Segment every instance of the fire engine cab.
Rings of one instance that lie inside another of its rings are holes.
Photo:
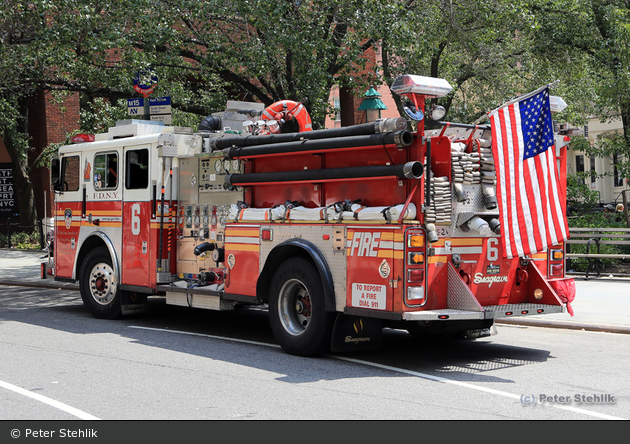
[[[55,206],[54,280],[78,282],[85,307],[97,318],[113,318],[145,310],[148,296],[164,296],[167,304],[214,310],[231,310],[253,306],[267,307],[274,336],[286,352],[302,356],[380,347],[383,327],[405,329],[417,336],[462,335],[472,338],[490,335],[496,318],[566,312],[567,300],[559,293],[557,283],[565,281],[563,244],[529,257],[506,259],[502,251],[501,232],[492,176],[492,163],[490,127],[444,124],[444,129],[424,133],[425,114],[439,120],[438,109],[425,109],[425,99],[446,95],[452,89],[445,80],[409,75],[396,78],[391,91],[409,99],[408,115],[417,121],[417,131],[410,131],[405,118],[386,119],[344,128],[311,130],[308,114],[302,104],[285,100],[266,108],[256,104],[204,119],[198,131],[137,120],[121,122],[91,141],[62,147],[52,168]],[[290,121],[298,121],[299,132],[282,132]],[[236,130],[225,127],[230,118],[242,125]]]

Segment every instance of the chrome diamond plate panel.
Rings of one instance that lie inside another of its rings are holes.
[[[347,271],[346,247],[339,250],[333,249],[334,229],[340,229],[340,226],[322,225],[315,225],[311,226],[299,225],[295,226],[278,224],[270,227],[273,229],[273,241],[261,241],[260,245],[259,266],[261,271],[272,249],[284,241],[293,238],[301,238],[309,241],[315,245],[322,253],[325,258],[332,275],[335,293],[336,307],[337,311],[343,311],[346,305]],[[342,227],[344,236],[343,245],[346,244],[347,235],[346,226]],[[324,235],[328,235],[330,240],[323,240]],[[270,225],[267,225],[262,227],[267,229]]]
[[[479,303],[467,285],[462,280],[450,261],[448,264],[448,286],[447,303],[449,308],[452,309],[476,312],[483,312],[484,310]]]
[[[455,199],[453,203],[454,209],[454,213],[453,222],[450,228],[452,237],[479,237],[479,233],[473,230],[464,231],[459,228],[461,224],[467,221],[475,215],[481,214],[487,216],[499,217],[499,210],[488,211],[485,206],[483,194],[480,185],[464,185],[463,188],[468,200],[458,203]],[[493,234],[488,237],[500,237],[497,235]]]

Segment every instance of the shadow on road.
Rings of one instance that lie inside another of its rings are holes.
[[[271,331],[266,310],[245,308],[232,311],[220,312],[165,305],[164,297],[149,298],[149,313],[112,321],[93,318],[83,307],[79,292],[73,291],[32,289],[19,287],[0,286],[0,330],[5,322],[16,322],[83,335],[109,333],[117,334],[139,344],[231,363],[278,373],[278,380],[294,383],[302,383],[330,379],[392,375],[402,376],[371,367],[361,366],[351,373],[330,372],[331,357],[303,358],[292,356],[275,347],[276,343]],[[480,382],[513,382],[488,373],[495,370],[530,365],[547,361],[551,355],[548,350],[511,346],[495,342],[493,337],[474,340],[454,340],[429,343],[419,342],[405,331],[385,329],[383,339],[383,347],[377,351],[349,353],[345,356],[412,371],[461,381]],[[252,344],[222,340],[214,336],[275,345],[271,348]],[[287,375],[288,369],[301,369]],[[187,332],[195,335],[182,335],[175,332]],[[294,365],[301,359],[306,365]],[[144,327],[145,329],[129,328],[133,326]],[[158,329],[162,331],[149,330],[145,328]]]

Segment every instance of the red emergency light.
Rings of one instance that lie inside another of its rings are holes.
[[[95,136],[91,134],[81,133],[80,133],[71,138],[71,142],[73,143],[94,142],[95,140]]]

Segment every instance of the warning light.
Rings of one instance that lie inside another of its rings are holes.
[[[261,232],[261,236],[262,240],[270,241],[273,238],[271,229],[263,229]]]
[[[419,264],[423,264],[424,262],[424,254],[422,253],[417,253],[413,252],[408,254],[408,264],[410,265]]]
[[[95,136],[91,134],[80,133],[71,138],[71,142],[74,143],[90,142],[94,142],[95,140]]]
[[[419,269],[415,270],[408,270],[408,282],[423,282],[424,280],[424,269]]]
[[[422,235],[410,235],[408,238],[408,246],[411,247],[420,247],[424,246],[424,236]]]

